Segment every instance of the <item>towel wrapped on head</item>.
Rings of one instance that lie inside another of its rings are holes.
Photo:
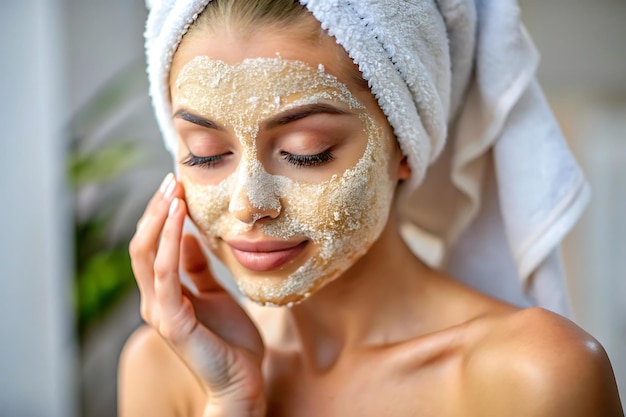
[[[589,192],[584,176],[573,158],[535,79],[538,55],[520,21],[520,11],[516,0],[299,0],[356,63],[391,125],[412,170],[411,178],[402,188],[399,203],[403,236],[416,255],[429,265],[446,271],[459,280],[492,295],[521,306],[539,305],[565,315],[570,311],[558,252],[561,240],[577,221],[588,200]],[[168,79],[172,58],[184,34],[210,0],[153,0],[145,32],[150,91],[158,122],[169,150],[176,155],[176,136],[172,125]]]

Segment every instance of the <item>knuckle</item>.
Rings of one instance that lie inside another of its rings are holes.
[[[187,339],[190,333],[188,329],[190,326],[183,326],[183,327],[171,325],[169,322],[162,322],[159,327],[159,330],[162,336],[175,346],[182,346]]]
[[[161,335],[175,345],[182,345],[189,337],[194,330],[197,322],[193,313],[188,305],[184,305],[175,315],[161,321],[159,328]]]
[[[173,268],[171,264],[162,258],[156,258],[153,269],[154,271],[154,275],[156,279],[162,279],[176,272]]]
[[[129,252],[132,258],[133,257],[138,257],[145,253],[147,248],[146,247],[145,243],[136,235],[135,234],[131,240],[130,239],[129,246]]]

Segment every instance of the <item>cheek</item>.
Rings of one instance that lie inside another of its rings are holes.
[[[353,172],[348,171],[343,176],[318,185],[294,184],[285,194],[284,200],[286,208],[286,214],[295,219],[311,234],[319,233],[342,234],[358,228],[363,220],[364,207],[373,196],[368,191],[368,179]]]
[[[210,235],[217,235],[217,224],[219,219],[228,209],[230,198],[230,191],[232,187],[232,179],[228,178],[217,185],[211,186],[197,184],[193,182],[186,176],[182,176],[181,181],[185,188],[185,196],[190,218],[200,230]]]
[[[376,129],[371,133],[370,145],[361,160],[353,167],[340,176],[318,185],[302,184],[293,184],[285,193],[285,214],[298,223],[307,234],[319,242],[331,239],[341,239],[354,233],[367,234],[368,229],[379,230],[381,222],[386,223],[394,190],[394,184],[389,174],[390,156]]]

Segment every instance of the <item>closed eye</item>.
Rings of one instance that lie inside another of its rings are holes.
[[[281,153],[281,157],[291,164],[299,168],[302,167],[313,167],[322,165],[332,161],[334,157],[330,151],[331,150],[327,150],[318,154],[310,155],[301,155],[293,154],[283,151]]]
[[[224,158],[232,154],[231,152],[226,153],[222,154],[203,157],[198,156],[194,155],[190,152],[186,158],[180,162],[184,165],[192,167],[213,168],[218,164],[223,161]]]

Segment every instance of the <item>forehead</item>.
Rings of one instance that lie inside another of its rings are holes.
[[[301,61],[290,61],[278,58],[251,58],[237,64],[230,64],[204,56],[197,56],[191,60],[181,69],[175,82],[175,89],[178,93],[176,99],[176,105],[206,110],[216,117],[226,119],[242,110],[242,104],[249,112],[255,109],[276,110],[291,104],[303,105],[327,101],[344,103],[349,109],[363,108],[345,85],[341,83],[334,76],[327,74],[321,63],[316,69]]]

